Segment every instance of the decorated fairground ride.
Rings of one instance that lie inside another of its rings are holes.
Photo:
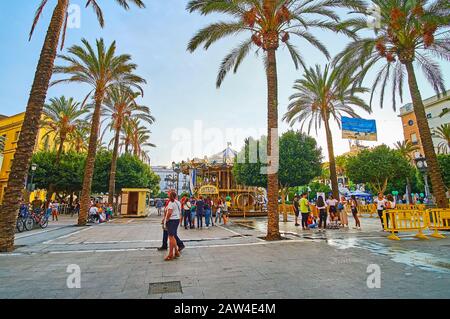
[[[266,190],[263,188],[239,185],[234,178],[232,169],[237,152],[230,148],[231,143],[228,143],[227,148],[220,152],[209,157],[206,156],[202,159],[196,158],[189,160],[180,162],[180,169],[183,174],[189,175],[190,179],[190,188],[191,194],[196,197],[209,197],[215,202],[220,198],[227,201],[228,209],[231,216],[265,216],[267,213],[267,198]]]

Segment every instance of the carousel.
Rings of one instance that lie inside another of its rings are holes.
[[[232,149],[229,142],[226,149],[212,156],[201,159],[195,158],[191,160],[181,162],[180,167],[182,173],[190,176],[190,185],[191,193],[197,197],[201,196],[204,197],[209,196],[214,202],[220,198],[227,201],[229,211],[232,216],[263,216],[267,214],[266,203],[266,192],[265,188],[251,187],[237,184],[232,171],[234,162],[237,152]]]

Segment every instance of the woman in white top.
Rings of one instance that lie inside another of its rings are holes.
[[[169,250],[168,254],[165,259],[165,261],[171,260],[180,256],[179,249],[177,245],[176,239],[177,231],[180,221],[182,215],[181,210],[181,206],[180,202],[176,198],[176,192],[171,192],[169,196],[169,202],[167,206],[167,210],[165,218],[165,228],[167,229],[169,240]]]

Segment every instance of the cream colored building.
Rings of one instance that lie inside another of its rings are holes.
[[[444,124],[450,123],[450,89],[445,96],[439,96],[441,97],[434,96],[424,100],[425,111],[430,129],[432,133],[435,129]],[[400,108],[400,118],[401,116],[404,135],[404,139],[420,147],[420,154],[424,154],[415,115],[413,111],[413,107],[411,103],[408,103]],[[432,134],[433,142],[436,152],[438,151],[438,144],[444,141]],[[448,112],[443,115],[446,111]]]

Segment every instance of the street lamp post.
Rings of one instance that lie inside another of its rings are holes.
[[[428,201],[428,203],[431,198],[428,182],[428,168],[426,160],[422,155],[420,155],[415,158],[415,163],[418,170],[422,173],[424,177],[425,191],[425,197],[426,197]]]
[[[179,193],[178,195],[179,192],[179,174],[181,170],[180,169],[179,164],[178,164],[174,162],[172,162],[172,168],[173,170],[176,174],[176,193],[178,197]]]
[[[36,166],[38,165],[33,163],[31,166],[31,173],[32,171],[31,177],[29,191],[32,192],[33,190],[33,181],[35,172],[38,166]]]

